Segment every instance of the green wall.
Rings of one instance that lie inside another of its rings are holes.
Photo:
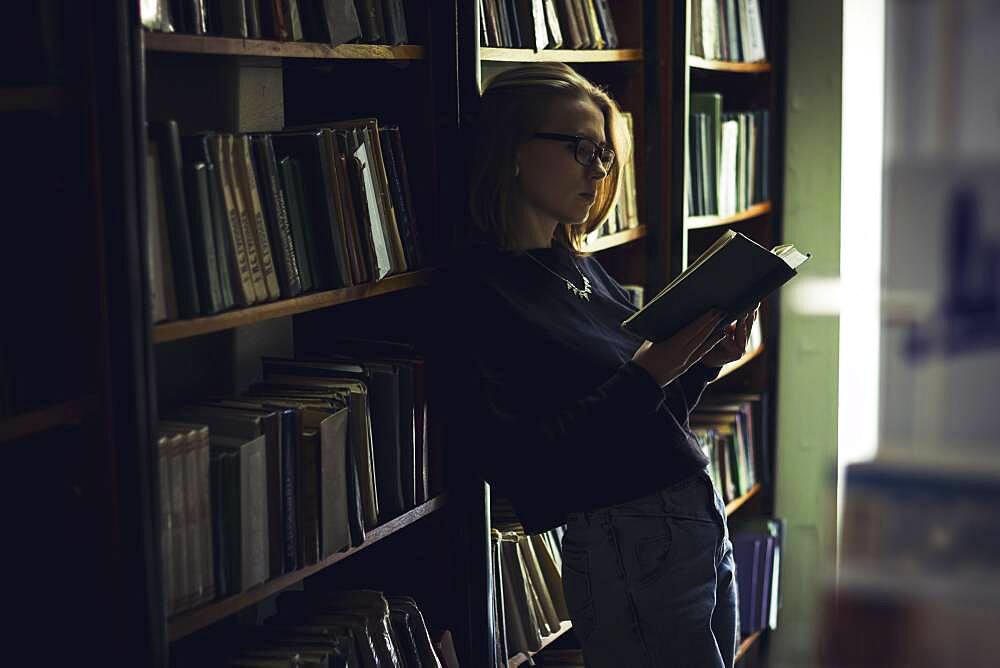
[[[786,546],[782,561],[784,595],[779,627],[771,639],[771,666],[811,666],[822,617],[821,596],[834,566],[836,531],[836,496],[838,365],[839,317],[806,315],[790,308],[789,289],[807,284],[809,278],[835,278],[840,274],[841,89],[843,6],[838,1],[789,0],[786,117],[786,162],[785,169],[784,240],[813,253],[812,259],[801,269],[799,278],[782,293],[778,389],[778,448],[776,504],[777,515],[787,520]]]

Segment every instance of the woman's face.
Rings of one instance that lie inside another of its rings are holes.
[[[523,203],[541,219],[566,224],[578,224],[585,220],[594,201],[598,184],[608,173],[597,159],[589,166],[583,165],[575,159],[575,142],[543,138],[530,138],[519,146],[517,156],[519,175],[517,180]],[[588,138],[604,146],[607,142],[604,115],[594,103],[586,99],[558,98],[550,104],[547,117],[537,132],[570,135]]]

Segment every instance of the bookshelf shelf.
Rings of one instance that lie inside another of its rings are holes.
[[[741,358],[722,367],[722,370],[717,380],[722,378],[736,371],[763,353],[763,344],[749,353],[746,354]]]
[[[361,551],[378,541],[416,522],[426,516],[444,507],[447,495],[441,495],[366,533],[366,541],[358,547],[337,553],[320,562],[281,576],[261,584],[245,592],[204,606],[191,611],[184,612],[168,620],[168,634],[171,641],[182,638],[209,625],[262,600]]]
[[[642,226],[598,238],[592,243],[588,244],[584,247],[584,251],[592,253],[623,245],[637,240],[643,238],[647,235],[647,228]]]
[[[769,215],[772,211],[772,206],[770,202],[763,202],[752,206],[745,210],[731,216],[698,216],[688,217],[685,225],[688,230],[728,226],[735,223],[743,222]]]
[[[726,516],[729,517],[752,498],[760,492],[762,488],[761,483],[755,483],[746,494],[735,499],[726,505]]]
[[[735,662],[739,662],[747,653],[752,646],[758,641],[762,634],[762,631],[757,631],[743,640],[740,645],[735,658]]]
[[[42,409],[11,417],[0,419],[0,443],[12,441],[59,426],[70,424],[76,424],[81,421],[84,411],[82,400],[76,399],[61,403]]]
[[[321,292],[249,307],[216,315],[163,323],[154,327],[154,343],[161,343],[239,327],[276,318],[302,313],[345,303],[367,299],[376,296],[430,285],[436,273],[436,269],[425,269],[386,278],[378,282]]]
[[[544,50],[537,52],[531,49],[480,47],[480,61],[525,63],[530,62],[578,62],[582,63],[607,62],[642,62],[642,49],[617,49],[583,50],[561,49]]]
[[[692,69],[718,72],[741,73],[768,73],[772,71],[771,63],[767,62],[743,62],[721,61],[707,59],[697,56],[689,55],[687,59],[688,66]]]
[[[414,45],[395,46],[360,44],[342,44],[335,47],[320,43],[292,42],[224,37],[187,35],[171,33],[144,32],[146,51],[207,55],[272,57],[279,58],[341,59],[356,60],[425,60],[425,47]]]
[[[539,652],[563,635],[572,628],[572,622],[566,621],[561,623],[559,630],[552,634],[542,639],[541,648]],[[521,652],[508,659],[508,668],[514,668],[528,662],[537,652],[527,653]]]
[[[27,111],[58,111],[64,109],[68,102],[68,97],[65,87],[53,85],[37,85],[35,86],[17,86],[0,88],[0,112]]]

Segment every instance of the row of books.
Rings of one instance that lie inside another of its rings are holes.
[[[761,441],[763,413],[763,399],[756,395],[715,395],[702,398],[697,409],[690,416],[691,429],[703,450],[710,460],[709,473],[722,499],[728,503],[746,494],[758,482],[766,485],[768,466],[767,449]]]
[[[530,48],[536,50],[565,48],[570,49],[616,49],[620,44],[608,0],[479,0],[480,10],[481,45],[487,47]]]
[[[769,196],[770,115],[768,111],[722,112],[722,95],[716,93],[694,93],[691,98],[689,137],[688,186],[687,192],[689,216],[712,215],[727,216],[745,210],[754,204],[767,201]]]
[[[333,46],[349,42],[398,45],[409,42],[405,0],[144,0],[141,4],[141,18],[144,26],[153,31],[244,38],[327,43]]]
[[[612,209],[607,219],[587,236],[586,242],[591,244],[602,237],[640,227],[640,221],[637,200],[637,181],[633,151],[621,166],[621,173],[618,196]],[[632,140],[632,145],[635,147],[634,118],[631,112],[622,112],[629,136]]]
[[[427,501],[442,490],[440,453],[429,452],[423,360],[364,356],[358,359],[263,359],[263,380],[252,384],[243,396],[205,401],[176,408],[160,426],[159,444],[162,551],[169,613],[174,614],[216,598],[227,597],[365,542],[366,532]]]
[[[520,653],[529,654],[540,650],[544,639],[560,631],[562,623],[570,620],[561,582],[561,528],[541,534],[527,535],[521,530],[508,525],[502,530],[494,527],[491,531],[491,547],[494,583],[494,614],[497,626],[494,630],[499,665],[506,667],[508,659]]]
[[[708,59],[739,62],[757,62],[766,60],[765,40],[760,8],[758,0],[691,0],[689,7],[691,12],[691,54]]]
[[[147,168],[148,253],[153,322],[194,317],[302,294],[371,282],[418,267],[422,261],[399,128],[379,126],[375,119],[362,119],[273,134],[205,133],[181,138],[175,120],[151,124]]]
[[[757,519],[742,523],[731,532],[736,570],[736,579],[739,605],[741,634],[745,637],[766,629],[776,630],[778,623],[778,611],[780,607],[780,580],[781,552],[784,534],[784,521],[779,519]]]
[[[278,613],[247,634],[253,640],[227,663],[232,668],[283,668],[291,666],[335,667],[374,666],[417,668],[457,668],[453,643],[439,649],[433,641],[425,618],[416,601],[410,596],[387,595],[377,590],[361,589],[312,594],[302,591],[287,591],[278,596]]]

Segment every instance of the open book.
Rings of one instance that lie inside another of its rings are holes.
[[[742,234],[728,230],[686,269],[640,310],[622,323],[623,328],[654,342],[665,340],[710,309],[721,308],[734,319],[796,275],[796,269],[811,256],[804,254],[790,244],[780,245],[768,250]]]

